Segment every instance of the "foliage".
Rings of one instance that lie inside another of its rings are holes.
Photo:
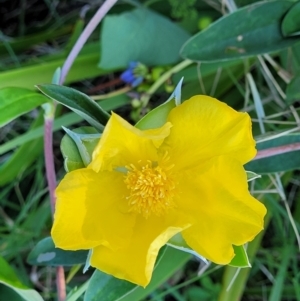
[[[65,86],[52,85],[52,77],[58,67],[62,67],[69,53],[99,6],[99,2],[79,1],[23,1],[20,7],[14,2],[5,0],[1,2],[0,39],[0,187],[0,300],[56,300],[55,273],[57,265],[65,265],[67,300],[103,301],[168,300],[300,300],[298,259],[300,219],[299,194],[299,135],[300,31],[299,16],[300,1],[271,1],[194,1],[160,0],[120,1],[113,7],[83,47],[66,78]],[[66,251],[55,248],[49,234],[52,224],[43,153],[43,107],[56,101],[53,145],[58,182],[65,172],[87,166],[112,109],[141,129],[147,129],[164,120],[179,99],[185,100],[196,94],[206,94],[218,98],[234,108],[249,113],[253,123],[252,129],[257,143],[258,157],[247,165],[250,192],[268,208],[264,231],[246,246],[235,249],[237,256],[230,266],[208,264],[193,255],[185,245],[176,250],[176,241],[161,250],[151,283],[145,289],[89,268],[89,251]],[[126,86],[119,76],[133,60],[145,65],[142,83],[135,87]],[[177,84],[184,77],[180,96]]]

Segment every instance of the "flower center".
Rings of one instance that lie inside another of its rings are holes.
[[[175,184],[171,176],[170,170],[171,170],[173,166],[159,166],[149,161],[146,165],[138,168],[132,164],[126,167],[128,171],[124,181],[129,190],[129,194],[126,198],[130,207],[129,211],[133,212],[140,213],[146,218],[153,213],[158,216],[162,215],[169,208],[174,207],[173,199],[174,195]]]

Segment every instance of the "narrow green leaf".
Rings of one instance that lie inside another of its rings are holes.
[[[293,170],[300,168],[300,159],[299,150],[291,151],[269,157],[254,160],[246,164],[245,167],[246,170],[250,170],[258,174],[261,174],[279,172]],[[300,133],[291,134],[262,142],[258,142],[256,146],[258,151],[265,150],[270,148],[281,147],[287,146],[287,145],[300,142]]]
[[[296,101],[300,99],[300,74],[296,76],[292,79],[292,81],[287,85],[286,94],[286,100],[288,105],[290,105],[292,104]]]
[[[28,65],[15,69],[4,71],[0,73],[0,88],[11,86],[27,88],[33,90],[35,85],[40,82],[45,83],[51,82],[54,70],[59,66],[63,66],[67,54],[63,52],[59,54],[48,55],[40,58],[42,63],[38,64],[35,59],[30,66]],[[66,79],[65,84],[69,83],[95,77],[101,75],[110,73],[112,70],[102,70],[96,66],[99,59],[99,42],[86,44],[76,59]],[[83,71],[83,67],[84,65],[84,73]]]
[[[33,265],[52,266],[69,266],[77,264],[81,264],[85,263],[88,254],[88,250],[72,251],[68,251],[60,249],[55,247],[54,243],[51,237],[47,237],[37,243],[37,244],[28,255],[27,262]]]
[[[37,44],[41,44],[47,41],[53,40],[57,38],[58,37],[65,36],[65,35],[70,33],[72,29],[72,25],[68,24],[69,25],[62,26],[54,30],[52,28],[47,30],[42,30],[39,32],[34,34],[22,36],[17,36],[19,37],[15,38],[10,37],[7,43],[13,50],[15,53],[24,51],[31,48],[33,46]],[[2,55],[6,55],[7,53],[7,49],[5,43],[1,42],[0,47],[0,54]]]
[[[284,286],[288,272],[289,264],[290,261],[292,256],[297,253],[294,246],[292,245],[287,245],[283,248],[282,255],[282,260],[280,265],[279,266],[278,272],[275,278],[275,285],[272,286],[272,289],[268,300],[271,301],[278,301],[283,300],[283,292]]]
[[[90,280],[89,285],[85,294],[84,301],[115,301],[121,297],[121,296],[125,295],[136,287],[136,285],[131,283],[124,280],[121,280],[110,275],[104,273],[99,270],[96,270]]]
[[[280,28],[282,19],[295,2],[287,0],[286,1],[278,0],[273,1],[266,1],[255,3],[239,9],[231,14],[226,15],[201,32],[189,39],[184,45],[181,50],[181,54],[184,58],[197,61],[207,62],[234,59],[243,57],[247,57],[265,53],[274,52],[291,46],[295,43],[300,41],[299,37],[291,37],[287,38],[283,37]]]
[[[246,250],[244,246],[237,246],[233,245],[235,255],[231,262],[228,264],[231,266],[240,268],[244,268],[251,267]]]
[[[248,81],[251,92],[254,102],[255,109],[257,116],[261,133],[265,133],[265,129],[263,121],[263,118],[265,118],[265,113],[261,98],[255,82],[253,78],[251,73],[247,73],[246,77]]]
[[[47,98],[40,94],[24,88],[13,87],[9,87],[0,89],[0,128],[14,119],[22,115],[47,102]]]
[[[4,145],[0,145],[0,155],[15,148],[16,147],[22,145],[27,142],[31,141],[35,139],[43,136],[44,131],[43,126],[41,126],[15,138],[10,141],[6,142]],[[127,95],[123,94],[109,99],[100,101],[101,107],[108,111],[113,110],[122,106],[130,103]],[[60,130],[62,126],[70,126],[78,122],[82,121],[82,118],[78,115],[74,113],[68,113],[56,119],[55,118],[53,130],[55,131]]]
[[[29,301],[43,301],[43,299],[39,294],[39,293],[34,290],[29,288],[22,284],[16,275],[14,271],[4,259],[4,258],[0,257],[0,283],[6,286],[11,289],[21,297],[22,297],[22,300]]]
[[[66,301],[77,301],[80,298],[80,300],[83,300],[80,297],[83,295],[87,289],[89,284],[90,280],[88,280],[78,288],[77,287],[73,288],[73,289],[68,295]]]
[[[246,171],[247,179],[248,183],[249,182],[253,180],[261,177],[261,175],[259,175],[251,171]]]
[[[104,69],[111,69],[119,67],[126,67],[130,61],[139,61],[144,64],[149,65],[163,65],[175,63],[179,60],[179,50],[182,44],[188,39],[189,35],[182,28],[175,24],[165,17],[145,8],[140,8],[125,12],[119,15],[109,15],[104,19],[101,37],[101,58],[99,66]]]
[[[183,79],[184,78],[182,78],[177,85],[170,97],[164,103],[152,110],[147,114],[140,120],[139,120],[135,126],[140,129],[143,130],[160,127],[166,123],[168,115],[173,108],[181,103],[181,90]]]
[[[283,36],[287,37],[290,36],[300,35],[300,17],[299,19],[300,13],[300,3],[298,0],[290,9],[285,16],[282,22],[282,24],[281,28]]]
[[[108,120],[110,116],[107,112],[102,109],[97,103],[86,95],[74,89],[68,87],[51,84],[43,84],[36,86],[40,91],[50,98],[62,104],[72,110],[100,131],[104,130],[104,126]]]
[[[100,138],[101,134],[97,133],[95,129],[91,127],[81,127],[71,131],[65,128],[63,129],[68,133],[63,138],[61,142],[61,151],[64,158],[64,162],[65,170],[69,172],[76,169],[85,167],[91,162],[93,150],[94,150]]]

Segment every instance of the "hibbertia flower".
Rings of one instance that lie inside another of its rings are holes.
[[[237,112],[224,103],[207,96],[195,96],[171,110],[163,127],[146,130],[140,130],[131,125],[119,116],[113,113],[94,152],[92,161],[88,167],[70,172],[63,179],[56,190],[57,202],[52,237],[57,247],[68,250],[92,249],[91,265],[107,273],[143,286],[149,283],[159,249],[175,234],[180,233],[190,247],[202,256],[218,264],[228,264],[234,256],[233,245],[242,245],[252,240],[263,228],[263,218],[266,212],[265,206],[251,196],[248,190],[246,174],[243,165],[252,159],[256,154],[255,143],[251,133],[251,120],[247,113]]]

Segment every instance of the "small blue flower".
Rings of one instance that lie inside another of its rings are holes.
[[[125,70],[121,75],[120,78],[126,83],[130,84],[135,81],[135,77],[132,70],[130,69]]]
[[[130,62],[128,67],[120,76],[121,80],[122,80],[133,87],[135,87],[141,84],[143,81],[148,72],[148,68],[144,65],[138,62],[133,61],[131,62]]]

